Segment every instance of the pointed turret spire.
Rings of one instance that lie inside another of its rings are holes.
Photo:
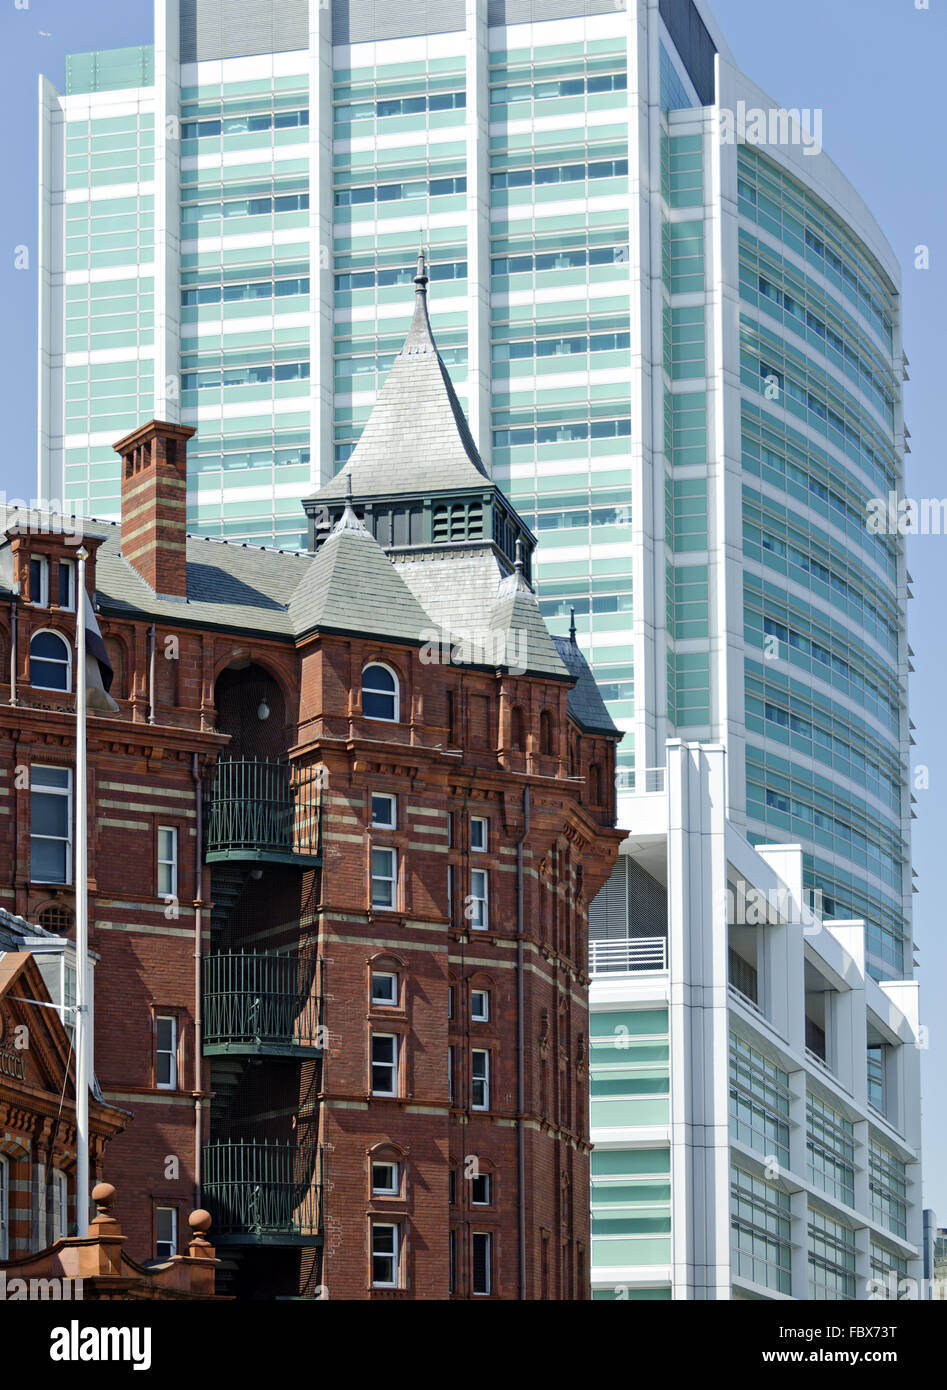
[[[570,609],[570,618],[569,639],[573,646],[577,645],[576,636],[575,609],[573,605]]]
[[[418,251],[413,317],[400,352],[396,356],[360,438],[344,468],[310,500],[314,502],[343,497],[351,480],[363,499],[408,491],[429,492],[482,485],[488,478],[447,370],[436,348],[429,319],[427,288],[429,281],[426,249],[422,244]]]

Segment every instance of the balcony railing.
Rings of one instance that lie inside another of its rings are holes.
[[[641,769],[620,769],[616,774],[616,787],[619,792],[639,794],[659,794],[664,792],[666,780],[664,767]]]
[[[212,1216],[216,1244],[315,1244],[322,1238],[321,1179],[318,1148],[313,1144],[289,1144],[272,1141],[229,1140],[213,1142],[202,1148],[202,1197]]]
[[[321,780],[318,768],[296,768],[285,762],[261,759],[221,759],[210,772],[205,791],[205,854],[208,862],[232,860],[298,863],[318,859],[321,853]]]
[[[590,941],[590,974],[626,973],[636,971],[662,971],[667,969],[667,940],[664,936],[603,940]]]
[[[208,955],[203,962],[203,1048],[205,1055],[294,1055],[300,1052],[321,1053],[321,993],[317,981],[317,960],[308,952],[269,953],[230,952]]]

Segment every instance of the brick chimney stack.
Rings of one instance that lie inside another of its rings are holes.
[[[153,419],[113,445],[122,458],[122,553],[156,593],[186,598],[186,442],[196,431],[191,427]]]

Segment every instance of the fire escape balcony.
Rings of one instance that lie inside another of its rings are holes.
[[[316,1245],[322,1241],[322,1188],[319,1146],[304,1140],[296,1143],[237,1139],[208,1143],[202,1150],[202,1197],[212,1216],[215,1245]]]
[[[208,863],[229,861],[278,863],[312,867],[321,859],[321,786],[318,768],[297,768],[286,762],[267,759],[222,759],[210,770],[205,789],[205,858]]]
[[[202,1028],[204,1056],[248,1056],[317,1057],[322,1055],[322,997],[316,960],[311,953],[294,951],[263,953],[235,951],[210,954],[203,960]]]

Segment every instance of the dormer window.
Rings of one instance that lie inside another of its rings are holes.
[[[34,634],[30,643],[30,683],[34,688],[69,692],[71,688],[71,650],[65,639],[58,633],[45,630]]]
[[[49,607],[49,562],[46,556],[34,556],[30,558],[29,585],[30,602],[33,606],[42,607]]]
[[[379,663],[373,663],[364,668],[362,674],[362,713],[367,718],[397,722],[400,714],[399,684],[397,678],[391,669]]]

